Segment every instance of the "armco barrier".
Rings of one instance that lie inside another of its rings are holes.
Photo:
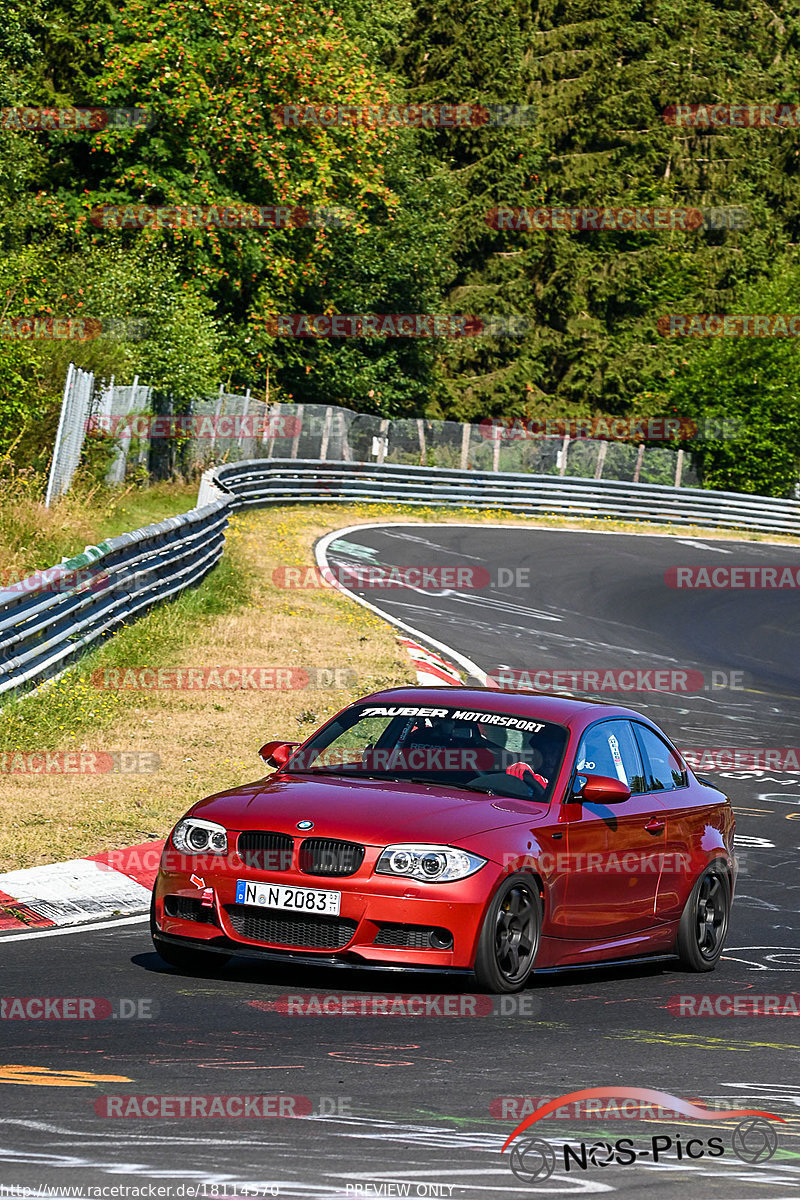
[[[341,502],[392,503],[430,507],[498,508],[508,511],[539,515],[555,514],[579,517],[595,517],[791,534],[800,534],[800,502],[710,490],[520,473],[506,474],[390,464],[367,464],[276,459],[230,463],[207,473],[205,487],[221,487],[230,494],[233,507],[302,502]]]
[[[230,503],[219,501],[150,526],[112,538],[59,565],[0,592],[0,694],[10,692],[26,684],[39,683],[62,672],[69,662],[100,638],[156,604],[201,581],[222,556]]]
[[[388,464],[262,459],[226,464],[203,474],[196,510],[109,540],[44,573],[0,592],[0,694],[53,677],[102,636],[156,604],[199,582],[222,556],[228,512],[248,506],[353,501],[433,507],[463,507],[545,515],[552,514],[789,534],[800,533],[800,502],[697,489],[529,474],[506,474]],[[80,580],[70,582],[69,575],[80,571]]]

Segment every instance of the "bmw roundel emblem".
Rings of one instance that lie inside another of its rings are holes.
[[[309,830],[314,828],[314,822],[307,819],[305,819],[298,822],[296,826],[297,830]]]

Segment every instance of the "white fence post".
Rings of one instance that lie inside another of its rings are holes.
[[[388,447],[388,439],[389,419],[385,418],[381,420],[379,429],[377,463],[384,464],[386,451]]]
[[[76,369],[73,363],[69,363],[62,400],[62,404],[52,459],[45,500],[45,507],[50,507],[54,496],[60,453],[64,438],[64,431],[69,398],[71,395]]]
[[[681,486],[681,482],[684,456],[684,451],[681,447],[677,453],[675,476],[674,485],[676,488]]]
[[[640,478],[641,469],[644,457],[645,447],[644,443],[640,443],[638,449],[636,464],[633,479],[633,483],[638,483]]]
[[[304,409],[304,404],[299,404],[296,408],[297,431],[292,440],[291,451],[291,459],[297,459]]]
[[[469,452],[472,424],[463,424],[462,430],[460,468],[465,471],[468,467]]]
[[[420,465],[423,466],[427,465],[427,457],[424,422],[424,418],[417,418],[417,425],[420,453]]]
[[[332,421],[333,411],[331,406],[326,406],[321,439],[320,456],[320,461],[326,461]]]
[[[562,442],[562,446],[559,457],[559,475],[562,477],[566,475],[569,445],[570,445],[570,439],[569,435],[564,435]]]

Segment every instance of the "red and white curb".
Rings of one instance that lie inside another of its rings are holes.
[[[463,686],[462,678],[457,668],[439,655],[408,638],[401,637],[397,639],[408,652],[416,670],[418,685],[434,685]]]
[[[16,932],[82,924],[109,917],[141,915],[149,911],[150,897],[164,841],[149,841],[139,845],[70,861],[39,866],[0,874],[0,932]]]

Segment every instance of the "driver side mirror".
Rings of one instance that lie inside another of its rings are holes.
[[[629,786],[617,778],[590,774],[578,773],[573,781],[570,798],[571,802],[578,802],[598,804],[611,804],[624,802],[631,797],[631,790]]]
[[[269,741],[260,748],[259,755],[266,765],[277,769],[285,765],[299,744],[279,741]]]

